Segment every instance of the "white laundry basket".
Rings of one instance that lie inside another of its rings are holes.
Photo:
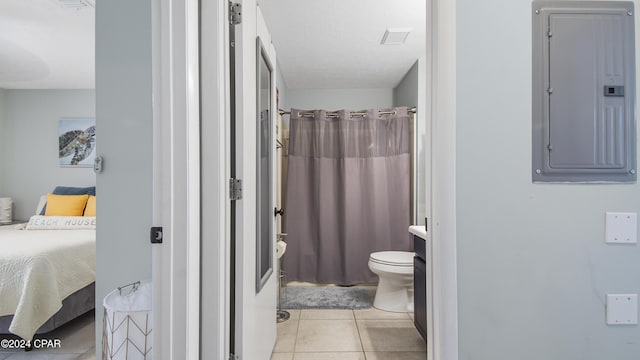
[[[0,224],[8,224],[12,223],[12,216],[13,202],[12,198],[8,197],[0,197]]]
[[[115,289],[105,297],[103,303],[104,307],[102,360],[152,360],[152,339],[151,335],[152,325],[152,290],[150,281],[140,281]]]

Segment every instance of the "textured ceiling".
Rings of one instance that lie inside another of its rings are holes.
[[[278,64],[288,89],[305,88],[394,88],[419,57],[424,54],[426,39],[426,0],[261,0],[261,6],[265,19],[272,34],[272,40],[276,49]],[[381,40],[387,28],[413,28],[404,45],[380,45]]]
[[[95,10],[91,7],[81,10],[63,8],[51,0],[0,0],[0,88],[11,89],[87,89],[94,88],[94,56]]]

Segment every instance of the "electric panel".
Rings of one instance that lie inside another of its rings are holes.
[[[634,8],[632,2],[560,1],[533,1],[533,156],[532,177],[534,182],[636,182],[635,62],[634,37]]]

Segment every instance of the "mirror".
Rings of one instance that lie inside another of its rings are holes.
[[[258,131],[257,136],[257,211],[256,268],[257,272],[256,281],[256,293],[260,291],[273,272],[273,251],[274,247],[273,230],[274,205],[271,194],[273,173],[272,166],[272,153],[270,149],[274,148],[272,130],[272,76],[273,68],[268,54],[259,37],[257,37],[257,127]]]

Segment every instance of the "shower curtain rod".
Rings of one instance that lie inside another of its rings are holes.
[[[300,117],[312,117],[315,115],[314,112],[299,112],[298,115]],[[378,115],[395,115],[395,111],[381,111]],[[351,112],[350,115],[353,116],[366,116],[366,112]],[[339,113],[336,111],[332,112],[327,112],[327,117],[337,117]],[[283,109],[279,109],[279,115],[289,115],[292,113],[289,111],[284,111]],[[417,110],[416,106],[408,109],[408,112],[416,114]]]

